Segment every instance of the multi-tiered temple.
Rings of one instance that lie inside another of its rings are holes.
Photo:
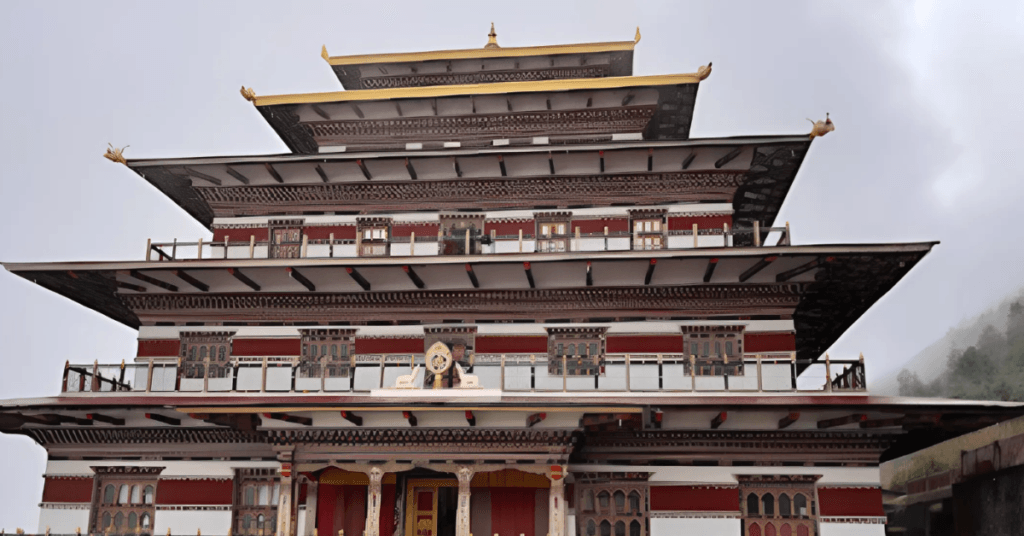
[[[711,63],[688,75],[632,76],[634,41],[520,48],[499,48],[493,31],[484,49],[342,57],[324,55],[346,91],[269,97],[241,91],[293,151],[286,155],[128,160],[116,149],[106,155],[147,180],[213,232],[201,241],[150,242],[143,261],[4,264],[8,270],[139,331],[137,357],[118,364],[70,363],[58,397],[3,402],[0,428],[37,440],[49,453],[39,532],[133,534],[416,536],[603,536],[883,534],[878,461],[942,436],[1022,413],[1020,408],[970,403],[905,401],[867,396],[863,361],[830,359],[823,352],[927,253],[934,243],[867,245],[796,245],[775,218],[815,138],[833,129],[829,120],[794,135],[691,139],[690,126],[699,86],[711,73]],[[94,356],[115,363],[125,356]]]

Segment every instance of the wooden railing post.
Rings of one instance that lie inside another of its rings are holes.
[[[825,365],[826,371],[826,383],[825,387],[827,392],[832,392],[832,379],[831,372],[830,357],[828,353],[826,353]]]
[[[575,231],[575,251],[580,251],[581,249],[581,230],[579,226],[576,226]]]
[[[145,259],[147,262],[151,261],[152,241],[152,239],[147,239],[147,245],[146,250]]]
[[[761,243],[760,230],[760,225],[759,221],[755,220],[754,222],[753,232],[754,234],[753,243],[755,247],[760,247]]]
[[[466,229],[465,236],[465,255],[472,255],[471,246],[471,238],[470,229]]]
[[[626,386],[626,391],[631,391],[631,371],[630,354],[625,354]]]
[[[62,392],[67,392],[67,387],[69,372],[70,364],[68,360],[66,360],[63,373],[62,382]]]
[[[790,355],[791,368],[791,372],[792,390],[794,391],[798,390],[797,379],[796,354],[796,352],[791,352]]]
[[[505,391],[505,377],[506,355],[502,354],[500,358],[500,389]]]
[[[267,378],[268,358],[264,355],[262,362],[262,373],[261,388],[261,392],[266,392]]]
[[[410,235],[410,256],[414,256],[415,254],[415,239],[416,235],[415,232],[411,232]]]
[[[609,249],[609,230],[608,226],[604,226],[604,251],[608,251]]]
[[[306,258],[308,255],[308,237],[307,233],[302,235],[301,245],[300,258]]]
[[[171,260],[176,260],[177,239],[175,238],[174,237],[172,247]]]
[[[695,223],[692,225],[693,243],[693,247],[696,248],[698,247],[698,225],[699,224]]]
[[[224,259],[228,259],[229,240],[227,236],[225,236],[224,239]]]
[[[92,371],[92,387],[91,391],[94,392],[100,391],[101,389],[98,373],[98,360],[94,360],[94,363]]]
[[[694,392],[696,391],[696,362],[695,355],[690,354],[689,358],[691,374],[691,391]]]
[[[154,368],[154,362],[153,358],[148,359],[147,372],[147,379],[146,392],[148,393],[152,391],[152,387]]]
[[[519,253],[523,253],[523,230],[519,228],[518,233],[518,249]]]
[[[332,257],[334,256],[334,233],[330,233],[329,236],[329,256]]]
[[[255,237],[254,235],[250,235],[249,250],[249,258],[252,259],[254,258],[255,242]]]
[[[792,238],[790,226],[790,222],[787,221],[785,225],[786,238],[785,245],[788,246],[792,245]]]
[[[197,259],[202,259],[203,238],[199,238],[197,244]]]
[[[567,392],[567,356],[562,354],[562,366],[563,392]]]
[[[730,224],[726,223],[723,226],[723,233],[724,247],[729,247],[729,225]]]
[[[755,354],[758,382],[757,384],[758,388],[758,392],[763,392],[763,385],[762,362],[762,358],[761,354]]]

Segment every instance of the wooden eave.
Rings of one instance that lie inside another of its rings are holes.
[[[326,60],[331,66],[395,63],[409,63],[444,60],[502,58],[512,57],[545,56],[572,54],[588,54],[608,52],[634,51],[636,41],[609,42],[521,47],[481,48],[402,53],[392,53],[357,55],[326,56]]]
[[[138,311],[128,304],[212,302],[257,299],[268,308],[271,302],[287,303],[288,309],[277,310],[282,322],[313,320],[330,321],[369,319],[422,320],[437,303],[438,318],[581,318],[620,316],[684,317],[700,310],[703,317],[737,316],[762,314],[791,315],[795,324],[799,359],[816,359],[852,324],[906,274],[936,243],[911,244],[806,246],[549,254],[331,259],[202,260],[166,262],[103,262],[4,264],[8,270],[134,328],[142,324],[139,314],[155,319],[151,304]],[[229,309],[192,310],[189,305],[174,305],[176,309],[160,313],[158,318],[198,319],[210,322],[246,318],[256,311]],[[133,270],[162,281],[171,278],[177,269],[210,286],[206,293],[185,285],[176,293],[131,277]],[[777,283],[778,274],[820,258],[832,259],[821,267]],[[287,268],[298,269],[316,284],[316,292],[310,292],[287,276]],[[738,277],[769,255],[778,259],[741,284]],[[704,267],[710,258],[717,258],[719,266],[709,283],[703,283]],[[401,267],[413,265],[426,287],[416,288]],[[232,279],[228,273],[241,273],[260,290],[255,291]],[[643,279],[653,258],[659,268],[649,286]],[[481,285],[477,289],[466,275],[465,264],[471,263]],[[620,293],[635,309],[616,309]],[[334,312],[323,303],[347,303],[343,312]],[[701,305],[724,298],[734,305]],[[564,306],[531,309],[541,304],[565,302]],[[593,272],[593,286],[586,286],[588,264]],[[257,316],[264,321],[271,320],[269,308]],[[741,296],[750,291],[759,297],[748,302]],[[367,284],[356,286],[357,276]]]
[[[735,221],[758,221],[771,226],[812,142],[807,136],[794,135],[568,145],[476,148],[412,151],[142,160],[130,160],[128,166],[209,228],[214,218],[279,213],[329,212],[358,210],[364,213],[387,213],[431,206],[441,210],[478,209],[529,209],[553,205],[549,189],[543,186],[554,179],[566,183],[564,205],[602,206],[631,201],[639,205],[662,203],[664,199],[733,202]],[[556,175],[532,175],[516,169],[532,159],[556,160]],[[726,175],[737,177],[739,184],[722,191],[702,189],[698,181]],[[659,191],[640,191],[611,183],[618,177],[650,179]],[[742,154],[720,168],[714,167],[720,155],[742,148]],[[284,182],[277,182],[265,169],[271,164]],[[482,191],[494,192],[496,187],[505,189],[507,194],[488,197]],[[356,161],[373,173],[369,181]],[[394,196],[396,190],[410,190],[407,196]],[[407,165],[419,171],[414,175],[408,172]],[[562,162],[568,162],[573,168],[565,170]]]

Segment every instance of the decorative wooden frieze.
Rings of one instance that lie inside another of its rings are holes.
[[[554,449],[558,451],[571,448],[574,442],[572,431],[556,430],[479,429],[394,428],[380,429],[344,428],[340,429],[318,429],[304,430],[278,429],[266,431],[272,444],[279,445],[306,444],[375,448],[386,450],[412,450],[424,448],[453,453],[475,450],[505,450],[516,451],[540,448],[547,450]]]
[[[360,78],[361,89],[375,89],[430,86],[533,81],[563,79],[589,78],[609,76],[611,71],[611,65],[603,65],[568,67],[561,67],[546,69],[530,69],[465,73],[408,74],[404,75],[365,77]]]
[[[209,294],[195,295],[148,294],[121,295],[125,304],[137,314],[152,318],[188,318],[193,321],[218,319],[298,321],[302,320],[335,321],[417,319],[447,317],[457,315],[504,318],[584,317],[651,310],[694,315],[759,313],[789,311],[800,303],[800,284],[738,286],[717,285],[666,287],[649,287],[641,289],[607,288],[566,290],[534,289],[495,291],[437,291],[289,294]]]
[[[705,201],[732,201],[736,189],[744,182],[746,172],[739,171],[689,172],[528,177],[396,182],[374,181],[298,185],[217,187],[195,187],[196,191],[217,216],[256,215],[286,210],[307,211],[313,210],[332,211],[358,206],[376,210],[398,209],[428,205],[438,209],[528,207],[563,199],[577,204],[582,198],[590,205],[607,205],[624,202],[645,203],[661,203],[668,197],[682,202]]]
[[[339,120],[304,122],[302,126],[318,145],[342,145],[409,140],[420,142],[433,139],[456,140],[542,136],[562,134],[577,136],[610,133],[637,132],[644,129],[655,113],[656,106],[631,106],[622,108],[606,109],[515,112],[491,115],[400,117],[381,119]]]
[[[44,446],[58,444],[124,444],[169,443],[180,444],[223,443],[265,443],[263,435],[255,432],[245,432],[220,428],[166,428],[162,427],[126,429],[92,427],[94,428],[59,428],[51,429],[37,428],[27,429],[22,432]]]

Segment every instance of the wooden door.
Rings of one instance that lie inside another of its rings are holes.
[[[413,536],[439,536],[438,529],[439,514],[438,510],[439,488],[444,487],[457,487],[457,482],[453,480],[411,479],[407,482],[406,505],[406,534]]]

